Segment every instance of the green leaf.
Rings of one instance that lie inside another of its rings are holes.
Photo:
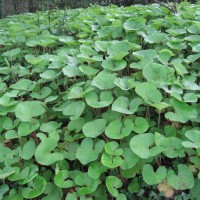
[[[140,22],[139,20],[135,19],[131,19],[127,21],[124,23],[124,26],[125,30],[132,31],[136,31],[141,29],[145,27],[145,22],[143,21]]]
[[[116,198],[116,200],[127,200],[127,199],[126,195],[121,193],[122,194],[119,194]]]
[[[154,185],[160,183],[165,179],[167,175],[167,171],[166,167],[162,166],[159,167],[156,172],[154,172],[153,167],[149,164],[145,164],[142,171],[142,175],[145,182],[149,185]]]
[[[51,153],[57,146],[57,139],[53,138],[46,138],[38,145],[35,152],[35,156],[36,160],[39,164],[48,166],[60,160],[64,160],[62,159],[64,158],[62,154],[57,152],[53,153]]]
[[[75,193],[68,193],[65,199],[66,200],[77,200],[77,194]]]
[[[166,118],[172,121],[176,121],[184,123],[188,121],[189,120],[193,119],[197,117],[197,111],[195,107],[193,105],[191,106],[186,103],[179,101],[173,98],[173,99],[170,100],[170,102],[175,110],[175,112],[169,112],[165,113],[165,118]]]
[[[181,63],[183,61],[176,59],[171,62],[173,65],[176,71],[176,73],[182,76],[185,74],[189,73],[188,72],[185,66]]]
[[[117,142],[113,141],[111,142],[109,142],[105,144],[105,150],[107,154],[119,156],[123,154],[123,150],[121,148],[117,148],[119,147],[119,144]]]
[[[40,92],[36,93],[38,92],[35,92],[31,93],[31,97],[37,99],[43,99],[50,95],[50,93],[53,91],[48,87],[43,87]]]
[[[96,75],[96,74],[100,71],[96,69],[86,65],[80,65],[79,68],[81,72],[89,77],[92,77]]]
[[[173,170],[169,170],[167,176],[167,181],[171,187],[172,186],[174,189],[179,190],[183,190],[190,189],[194,187],[194,178],[192,173],[187,165],[183,164],[180,164],[176,167],[178,167],[178,172],[177,176]]]
[[[112,71],[119,71],[125,68],[127,64],[128,63],[124,60],[121,60],[113,61],[110,59],[106,60],[102,62],[102,67],[105,69]]]
[[[31,122],[21,122],[18,127],[18,135],[21,137],[26,136],[30,134],[39,128],[40,125],[36,120],[34,124],[34,120]]]
[[[123,162],[123,159],[119,156],[110,155],[106,153],[103,153],[101,159],[102,164],[107,167],[112,169],[113,168],[119,167]]]
[[[144,40],[148,43],[152,43],[150,44],[155,43],[161,43],[165,41],[166,39],[166,34],[158,32],[154,32],[156,33],[153,33],[145,37]]]
[[[141,158],[144,159],[150,158],[159,154],[162,150],[161,148],[157,147],[152,147],[154,143],[154,135],[151,133],[144,133],[146,134],[137,135],[132,138],[130,142],[130,147],[133,152]]]
[[[101,72],[96,75],[98,76],[95,76],[92,82],[92,85],[100,89],[101,90],[107,90],[111,89],[115,87],[114,81],[116,77],[116,75],[115,74],[111,74],[104,71]]]
[[[122,60],[128,53],[129,55],[130,45],[128,42],[122,41],[118,41],[116,42],[115,42],[108,47],[108,54],[110,59],[120,61],[118,60]]]
[[[15,173],[15,170],[10,167],[6,167],[2,170],[1,168],[0,171],[0,179],[4,179],[8,177],[14,173]]]
[[[4,56],[8,58],[10,60],[15,60],[20,53],[21,53],[21,49],[20,48],[17,48],[10,50],[3,53],[2,56]]]
[[[128,136],[131,132],[133,129],[133,122],[129,119],[128,118],[122,121],[119,119],[112,121],[106,128],[105,132],[106,136],[112,139],[121,139]]]
[[[151,83],[158,87],[162,87],[164,85],[168,84],[168,72],[164,65],[159,64],[155,63],[151,62],[153,63],[149,63],[144,66],[143,71],[143,75],[149,83]]]
[[[83,195],[93,193],[96,189],[99,183],[99,180],[98,179],[94,179],[90,178],[90,176],[86,173],[81,173],[75,177],[75,182],[78,186],[82,186],[78,188],[77,189],[77,194],[79,195]]]
[[[141,117],[136,117],[134,122],[133,131],[137,133],[145,133],[149,128],[149,124],[147,120],[145,118]]]
[[[107,171],[107,168],[97,161],[93,162],[92,162],[89,167],[88,170],[88,174],[91,178],[96,179],[98,179],[101,175],[102,173]]]
[[[124,158],[123,161],[123,162],[120,167],[121,169],[125,170],[130,169],[135,166],[138,162],[139,161],[139,157],[134,153],[132,152],[130,148],[125,148],[124,150],[123,148],[123,153],[122,157]]]
[[[70,188],[74,186],[74,184],[72,180],[68,180],[67,178],[69,178],[69,171],[65,170],[59,170],[56,174],[54,178],[54,181],[55,185],[61,188]]]
[[[118,86],[120,89],[125,90],[129,90],[136,87],[137,82],[133,79],[128,77],[125,77],[121,78],[116,78],[114,82],[114,84]]]
[[[88,122],[83,126],[82,130],[85,136],[88,137],[95,138],[102,134],[105,130],[106,124],[106,120],[104,119],[96,119],[98,120],[93,120],[95,121]]]
[[[182,145],[186,148],[196,148],[196,149],[200,148],[200,131],[196,130],[189,130],[185,132],[185,136],[191,141],[186,141],[182,142]]]
[[[35,154],[36,146],[34,140],[29,140],[23,147],[21,153],[20,152],[20,157],[25,160],[30,160],[33,156]]]
[[[108,190],[111,194],[112,196],[117,197],[119,193],[118,190],[118,189],[122,187],[123,184],[121,180],[118,178],[114,176],[108,176],[106,179],[106,186]]]
[[[62,70],[64,75],[65,75],[70,78],[72,77],[81,76],[81,72],[79,68],[76,66],[69,66],[71,65],[64,67]]]
[[[104,91],[99,94],[95,93],[96,92],[91,92],[85,95],[87,104],[92,107],[95,108],[101,108],[109,106],[113,101],[113,99],[112,92],[110,91]]]
[[[57,78],[58,74],[59,75],[56,71],[52,70],[48,70],[44,71],[44,72],[40,74],[40,77],[43,79],[51,81],[49,80],[55,80],[53,79]]]
[[[85,103],[82,101],[75,101],[77,102],[72,102],[67,105],[63,110],[63,114],[66,116],[70,116],[70,119],[73,120],[74,120],[81,116],[81,115],[85,108]]]
[[[137,94],[141,97],[147,102],[153,103],[157,103],[161,101],[163,97],[162,96],[162,95],[158,89],[157,90],[156,86],[151,83],[143,82],[145,83],[141,83],[137,85],[135,90]]]
[[[133,178],[129,185],[128,186],[128,190],[130,193],[134,193],[139,191],[139,186],[137,178]]]
[[[113,102],[112,106],[112,110],[118,112],[125,114],[134,114],[137,110],[140,104],[142,103],[140,99],[139,98],[133,99],[133,100],[129,102],[129,99],[127,97],[121,96],[123,97],[119,97]]]
[[[78,148],[76,154],[77,159],[83,164],[85,165],[93,161],[97,160],[98,157],[100,152],[102,152],[102,151],[104,147],[104,141],[102,140],[98,140],[94,145],[94,141],[90,138],[86,138],[82,141],[81,145]]]
[[[155,50],[151,49],[145,49],[147,50],[142,50],[133,52],[133,56],[134,56],[140,60],[152,60],[157,57],[157,52]]]
[[[168,64],[169,61],[172,56],[174,56],[174,54],[172,53],[173,52],[168,49],[161,49],[163,50],[159,51],[159,60],[160,60],[162,64]]]
[[[110,44],[110,43],[106,41],[95,41],[95,45],[98,50],[101,51],[106,51],[108,48]]]
[[[46,182],[44,178],[40,176],[38,176],[32,180],[28,185],[30,187],[24,187],[22,190],[22,194],[24,198],[29,199],[35,198],[41,195],[43,192],[45,188],[46,184]]]
[[[22,102],[18,103],[15,109],[15,113],[16,117],[20,119],[21,121],[26,122],[32,122],[34,117],[37,117],[45,113],[45,110],[43,106],[42,107],[42,102],[38,101],[24,101],[26,102]]]
[[[20,80],[16,82],[17,83],[11,85],[10,87],[13,89],[18,90],[28,91],[32,91],[34,89],[35,85],[36,84],[32,81],[27,79],[20,79]]]
[[[4,194],[8,192],[9,190],[9,186],[5,184],[4,183],[1,187],[0,185],[0,199],[3,199],[3,196],[5,200]],[[17,197],[15,194],[15,199],[17,200],[21,200],[22,198],[21,199],[17,199]],[[9,196],[10,196],[10,195],[9,194]]]

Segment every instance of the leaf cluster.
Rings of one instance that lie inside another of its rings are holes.
[[[81,9],[61,11],[52,11],[54,16],[50,24],[45,12],[40,15],[40,24],[38,24],[37,14],[26,14],[7,18],[0,21],[0,134],[0,182],[0,199],[7,200],[37,199],[45,200],[56,199],[74,200],[78,199],[97,200],[116,198],[118,200],[135,199],[163,199],[167,198],[180,199],[185,195],[184,199],[199,199],[200,173],[200,131],[199,78],[200,40],[199,5],[190,5],[182,3],[178,7],[178,14],[166,15],[169,10],[156,4],[145,6],[138,5],[124,8],[115,6],[105,7],[94,6],[86,9]],[[62,21],[62,31],[57,27]]]

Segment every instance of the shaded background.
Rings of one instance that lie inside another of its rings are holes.
[[[152,0],[0,0],[0,19],[9,15],[18,14],[26,12],[34,12],[38,10],[47,10],[53,8],[61,8],[59,9],[68,8],[88,7],[90,4],[96,4],[104,6],[107,5],[111,4],[115,4],[119,6],[128,6],[139,3],[141,4],[145,4],[153,2]],[[196,1],[194,0],[190,1],[194,3]],[[160,0],[160,2],[164,2],[166,1]],[[175,0],[171,0],[172,2]]]

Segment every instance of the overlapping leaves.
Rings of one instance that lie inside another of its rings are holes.
[[[14,199],[40,199],[44,200],[55,199],[110,199],[125,200],[133,197],[146,199],[145,195],[152,196],[149,191],[154,190],[156,185],[167,197],[177,198],[173,195],[183,192],[188,193],[188,199],[199,199],[200,157],[200,131],[198,126],[200,121],[199,90],[199,61],[200,55],[199,36],[200,28],[198,20],[199,12],[199,5],[191,6],[185,3],[178,6],[179,14],[175,15],[171,14],[167,15],[166,9],[155,4],[147,6],[134,6],[125,8],[96,6],[83,9],[60,11],[52,11],[55,16],[47,19],[46,13],[39,13],[39,18],[34,14],[26,14],[5,19],[0,21],[0,62],[1,66],[0,71],[0,161],[1,165],[0,176],[2,182],[0,198],[7,200]],[[141,189],[147,190],[144,194]]]

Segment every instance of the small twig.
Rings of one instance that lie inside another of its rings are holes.
[[[173,9],[175,8],[172,8],[157,0],[152,0],[156,3],[157,3],[162,6],[166,8],[172,12],[174,13],[177,12]]]
[[[175,13],[179,12],[177,10],[177,6],[176,5],[178,2],[178,0],[175,0],[174,4],[173,5],[175,12]]]

